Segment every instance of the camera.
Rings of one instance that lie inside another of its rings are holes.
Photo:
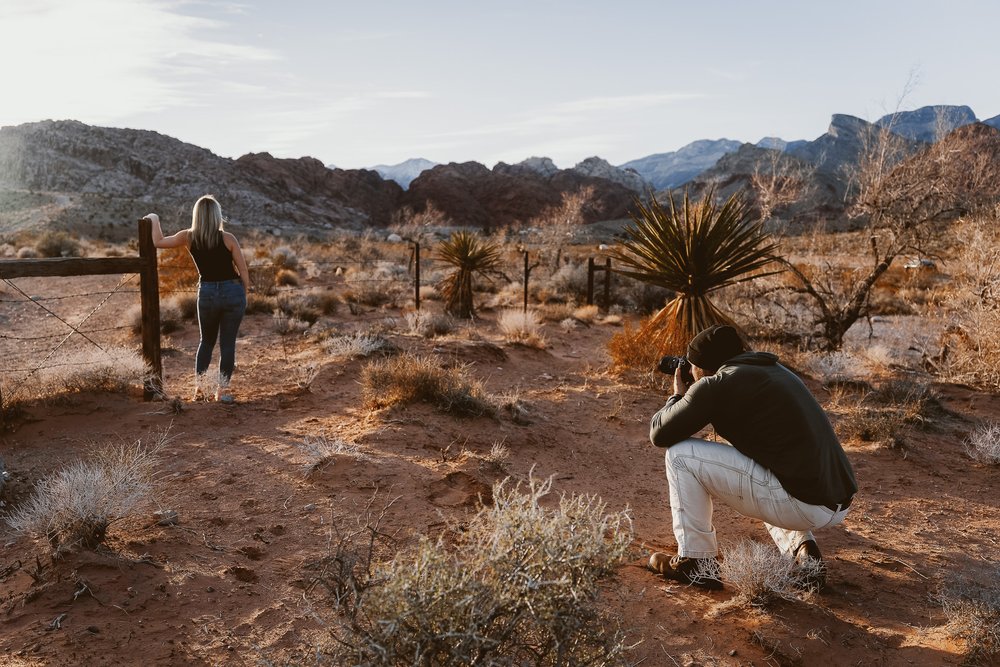
[[[681,378],[688,384],[694,383],[694,379],[691,370],[691,365],[687,358],[684,357],[668,356],[661,357],[656,367],[661,373],[673,375],[679,367],[681,370]]]

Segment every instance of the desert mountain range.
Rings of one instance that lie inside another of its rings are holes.
[[[696,192],[713,183],[730,190],[745,184],[757,163],[775,157],[807,166],[816,184],[810,201],[799,204],[799,215],[838,216],[846,168],[857,161],[865,133],[877,124],[915,142],[935,141],[955,128],[978,121],[967,106],[936,106],[887,116],[873,123],[836,113],[826,133],[812,141],[786,141],[772,136],[750,145],[726,139],[697,141],[674,152],[652,155],[617,166],[593,156],[568,169],[559,169],[550,158],[533,157],[516,164],[499,163],[491,169],[477,162],[435,164],[419,159],[368,170],[329,168],[316,158],[280,159],[265,153],[248,154],[234,160],[153,131],[96,127],[73,121],[44,121],[0,128],[0,230],[7,232],[46,225],[113,239],[131,236],[136,216],[158,210],[172,228],[184,224],[192,201],[208,191],[219,196],[232,223],[277,235],[302,234],[319,238],[338,228],[357,229],[388,225],[407,211],[423,211],[431,204],[453,224],[486,228],[526,223],[560,202],[563,194],[589,185],[594,198],[584,214],[587,222],[625,218],[634,199],[665,188],[690,187]],[[982,122],[1000,128],[1000,115]]]

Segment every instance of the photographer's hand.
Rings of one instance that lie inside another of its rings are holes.
[[[683,369],[680,365],[674,372],[673,385],[673,391],[674,395],[684,396],[688,388],[688,384],[686,383],[682,373]]]

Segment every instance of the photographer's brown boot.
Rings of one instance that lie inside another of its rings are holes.
[[[796,585],[800,589],[813,592],[820,592],[826,585],[827,566],[815,540],[806,540],[799,545],[795,551],[794,556],[797,565],[798,565]]]
[[[713,558],[690,558],[677,555],[671,557],[661,552],[654,552],[650,557],[648,564],[649,569],[660,574],[667,579],[712,590],[721,590],[723,585],[719,575],[719,565],[717,560]]]

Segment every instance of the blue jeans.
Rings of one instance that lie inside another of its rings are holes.
[[[220,351],[219,380],[220,386],[228,386],[235,366],[235,353],[237,333],[246,308],[246,294],[241,281],[236,279],[216,282],[200,282],[199,286],[197,307],[200,333],[200,340],[196,358],[196,372],[199,377],[208,370],[215,345],[218,340]]]

